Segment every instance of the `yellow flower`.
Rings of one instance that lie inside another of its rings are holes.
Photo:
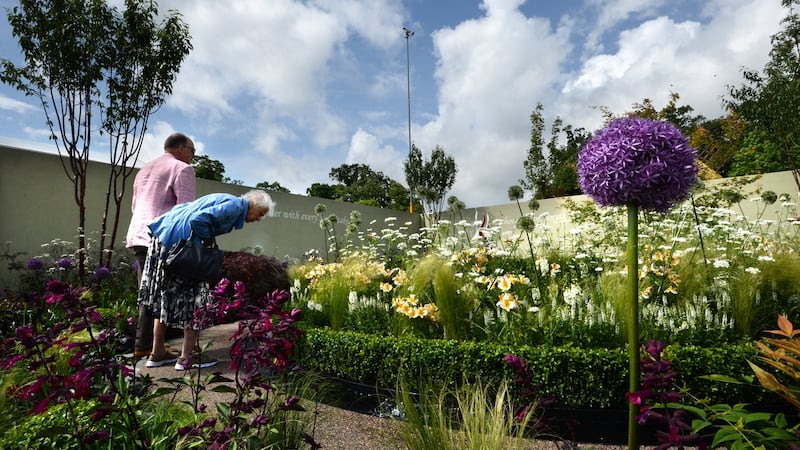
[[[497,278],[496,285],[501,291],[505,292],[508,291],[511,287],[513,283],[513,278],[512,278],[508,276],[504,276]]]
[[[519,305],[517,300],[513,293],[505,292],[499,296],[499,301],[497,302],[497,306],[507,311],[517,308]]]
[[[391,284],[386,282],[381,282],[379,287],[381,291],[389,293],[392,289],[392,285]]]
[[[407,282],[407,277],[405,271],[401,270],[398,270],[398,272],[393,279],[395,286],[399,286]]]
[[[407,298],[407,303],[410,305],[417,305],[418,301],[418,300],[415,295],[416,294],[410,294],[408,300]]]
[[[484,284],[488,286],[489,282],[490,284],[491,279],[485,275],[481,275],[475,278],[474,277],[474,281],[479,284]]]

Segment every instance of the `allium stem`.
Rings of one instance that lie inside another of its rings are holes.
[[[640,388],[640,360],[638,290],[638,217],[639,207],[634,201],[627,205],[628,218],[627,229],[628,233],[627,248],[628,322],[628,346],[630,375],[629,380],[629,392],[638,392]],[[628,430],[628,449],[639,449],[639,428],[636,418],[640,412],[640,406],[629,401]]]

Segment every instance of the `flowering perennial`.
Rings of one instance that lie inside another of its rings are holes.
[[[581,190],[602,206],[625,206],[633,202],[643,209],[666,213],[675,202],[685,199],[697,179],[696,150],[688,145],[688,139],[671,123],[634,117],[613,120],[605,129],[597,132],[593,138],[585,144],[578,157],[578,177]]]

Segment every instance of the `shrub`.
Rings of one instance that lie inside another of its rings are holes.
[[[279,261],[275,258],[256,254],[246,251],[225,252],[222,276],[232,281],[240,281],[245,283],[248,298],[256,299],[276,290],[288,290],[292,284],[287,269],[287,265]]]
[[[457,389],[459,382],[468,383],[480,380],[487,383],[510,379],[511,373],[503,362],[504,355],[510,353],[525,359],[540,385],[542,395],[553,397],[554,406],[576,408],[625,408],[628,370],[627,355],[623,349],[616,349],[537,346],[511,346],[497,344],[403,337],[399,338],[317,329],[308,331],[298,350],[304,367],[322,374],[385,388],[394,388],[402,377],[412,390],[423,388],[414,382],[423,379],[450,389]],[[724,347],[706,348],[673,344],[665,349],[681,375],[676,381],[694,394],[721,402],[743,402],[760,403],[772,397],[751,386],[723,386],[701,376],[717,373],[739,378],[751,372],[746,360],[754,356],[754,347],[749,344],[731,344]]]

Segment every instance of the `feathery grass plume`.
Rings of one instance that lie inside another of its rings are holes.
[[[402,290],[417,297],[420,304],[433,303],[438,309],[438,320],[444,333],[444,337],[450,339],[463,339],[468,336],[469,322],[469,317],[475,302],[467,295],[460,293],[463,287],[455,276],[454,271],[448,260],[436,255],[431,255],[420,260],[409,272],[409,284]]]

